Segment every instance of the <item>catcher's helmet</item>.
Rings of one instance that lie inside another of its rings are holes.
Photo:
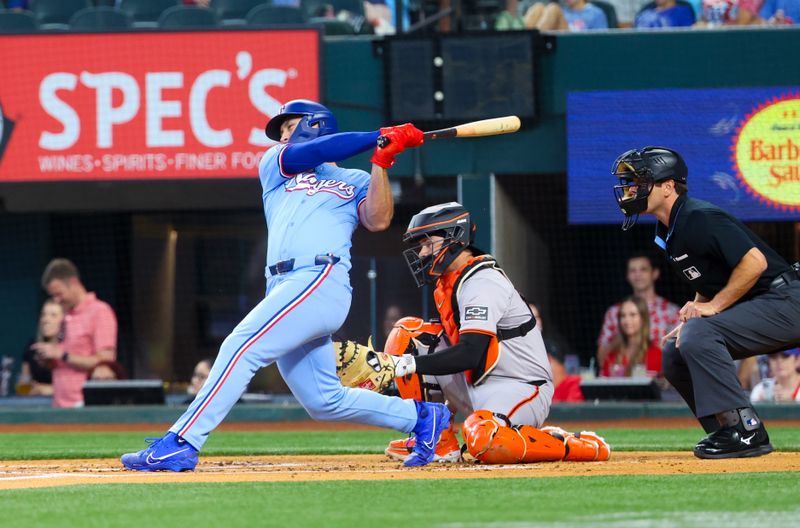
[[[428,283],[434,283],[460,253],[470,246],[474,240],[476,227],[472,222],[469,211],[456,201],[429,207],[423,210],[412,218],[403,237],[404,242],[413,246],[404,251],[404,256],[418,286]],[[420,252],[423,246],[432,244],[430,236],[439,236],[444,239],[438,247],[432,247],[433,252],[420,258]]]
[[[319,103],[303,99],[296,99],[286,103],[281,107],[280,112],[267,123],[265,130],[267,137],[275,141],[281,141],[281,125],[289,118],[302,117],[288,142],[297,143],[308,141],[324,135],[338,133],[338,126],[336,118],[328,108]]]
[[[635,149],[625,152],[616,159],[612,167],[612,173],[619,178],[619,184],[614,186],[614,193],[618,204],[625,217],[622,226],[622,230],[627,230],[634,226],[638,219],[638,215],[647,209],[648,198],[655,184],[668,180],[673,180],[678,183],[686,184],[688,172],[687,166],[681,156],[676,151],[663,147],[649,146],[639,150]]]

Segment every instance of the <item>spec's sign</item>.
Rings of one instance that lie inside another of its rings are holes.
[[[619,223],[623,218],[611,191],[617,180],[611,173],[611,165],[618,155],[630,149],[654,145],[672,148],[683,156],[689,169],[688,184],[690,195],[717,204],[743,220],[797,220],[800,216],[800,87],[773,87],[769,88],[575,92],[568,94],[568,151],[569,223]]]
[[[0,67],[4,80],[0,85],[0,182],[51,180],[108,180],[255,177],[260,156],[273,143],[264,136],[264,126],[285,101],[298,98],[319,99],[320,39],[317,29],[298,30],[42,35],[0,37]]]

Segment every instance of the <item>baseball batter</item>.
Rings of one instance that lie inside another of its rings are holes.
[[[405,464],[411,466],[425,465],[433,459],[435,443],[451,417],[448,410],[441,404],[420,403],[342,386],[336,374],[330,335],[342,325],[350,308],[351,290],[349,282],[351,235],[359,223],[373,231],[387,229],[393,214],[393,203],[386,170],[393,165],[395,157],[406,148],[422,145],[423,133],[410,124],[368,132],[339,133],[335,117],[325,106],[305,99],[288,102],[267,124],[266,136],[281,143],[265,153],[258,168],[268,234],[266,296],[225,338],[207,380],[185,413],[177,420],[166,435],[140,452],[123,455],[121,461],[127,469],[147,471],[195,469],[199,452],[211,431],[224,419],[258,369],[275,362],[293,394],[314,419],[355,422],[413,432],[420,441]],[[374,148],[371,175],[361,170],[339,168],[333,163]],[[384,149],[375,147],[380,134],[391,141]]]
[[[467,210],[455,202],[428,207],[413,217],[403,239],[413,246],[403,253],[419,287],[426,283],[436,284],[434,296],[447,346],[442,349],[428,342],[435,352],[425,355],[403,354],[423,334],[436,335],[438,325],[411,318],[400,320],[387,340],[386,352],[399,356],[396,372],[403,374],[414,373],[422,378],[405,377],[397,380],[401,393],[410,388],[407,396],[424,399],[420,383],[426,387],[431,382],[439,386],[449,404],[467,418],[462,429],[467,448],[472,456],[485,463],[510,463],[555,460],[607,460],[611,451],[603,439],[590,432],[572,434],[557,428],[540,429],[548,415],[554,390],[550,366],[541,333],[528,306],[492,256],[483,254],[472,245],[476,229]],[[442,435],[436,454],[436,460],[446,461],[459,459],[460,447],[451,429]],[[417,441],[408,439],[392,442],[385,452],[396,459],[408,456]]]

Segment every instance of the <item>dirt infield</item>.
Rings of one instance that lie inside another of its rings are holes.
[[[492,466],[468,464],[432,464],[426,468],[409,469],[380,455],[203,457],[195,472],[180,473],[137,473],[123,470],[118,459],[93,459],[14,461],[0,461],[0,490],[62,486],[85,484],[232,482],[275,482],[298,481],[496,478],[515,478],[620,475],[645,475],[800,471],[800,452],[781,452],[758,458],[711,461],[698,460],[690,452],[613,452],[611,461],[594,463],[550,463]],[[161,424],[2,424],[0,433],[80,432],[93,431],[157,431],[167,427]],[[310,422],[246,422],[222,424],[219,430],[238,431],[302,431],[375,429],[369,426]],[[611,427],[666,428],[689,427],[696,425],[696,420],[685,418],[664,418],[566,423],[566,427],[602,430]],[[799,421],[779,421],[781,425],[800,426]]]
[[[380,455],[289,456],[229,457],[204,457],[195,472],[177,473],[139,473],[122,470],[117,459],[23,461],[0,462],[0,490],[62,486],[85,484],[235,482],[266,482],[352,480],[378,480],[551,477],[618,475],[647,475],[800,471],[800,453],[774,453],[760,458],[708,461],[699,460],[686,452],[624,452],[613,454],[611,461],[590,463],[550,463],[492,466],[465,464],[432,464],[424,468],[409,469]]]

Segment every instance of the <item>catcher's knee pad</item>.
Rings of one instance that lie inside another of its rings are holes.
[[[479,461],[489,464],[500,464],[551,461],[563,460],[566,448],[564,443],[557,438],[531,426],[511,426],[507,418],[487,410],[480,410],[470,415],[464,423],[462,431],[469,453]]]
[[[563,442],[565,449],[564,461],[604,461],[609,460],[611,451],[610,447],[602,437],[593,432],[587,431],[583,431],[579,433],[571,433],[559,427],[551,426],[546,426],[542,430]]]

